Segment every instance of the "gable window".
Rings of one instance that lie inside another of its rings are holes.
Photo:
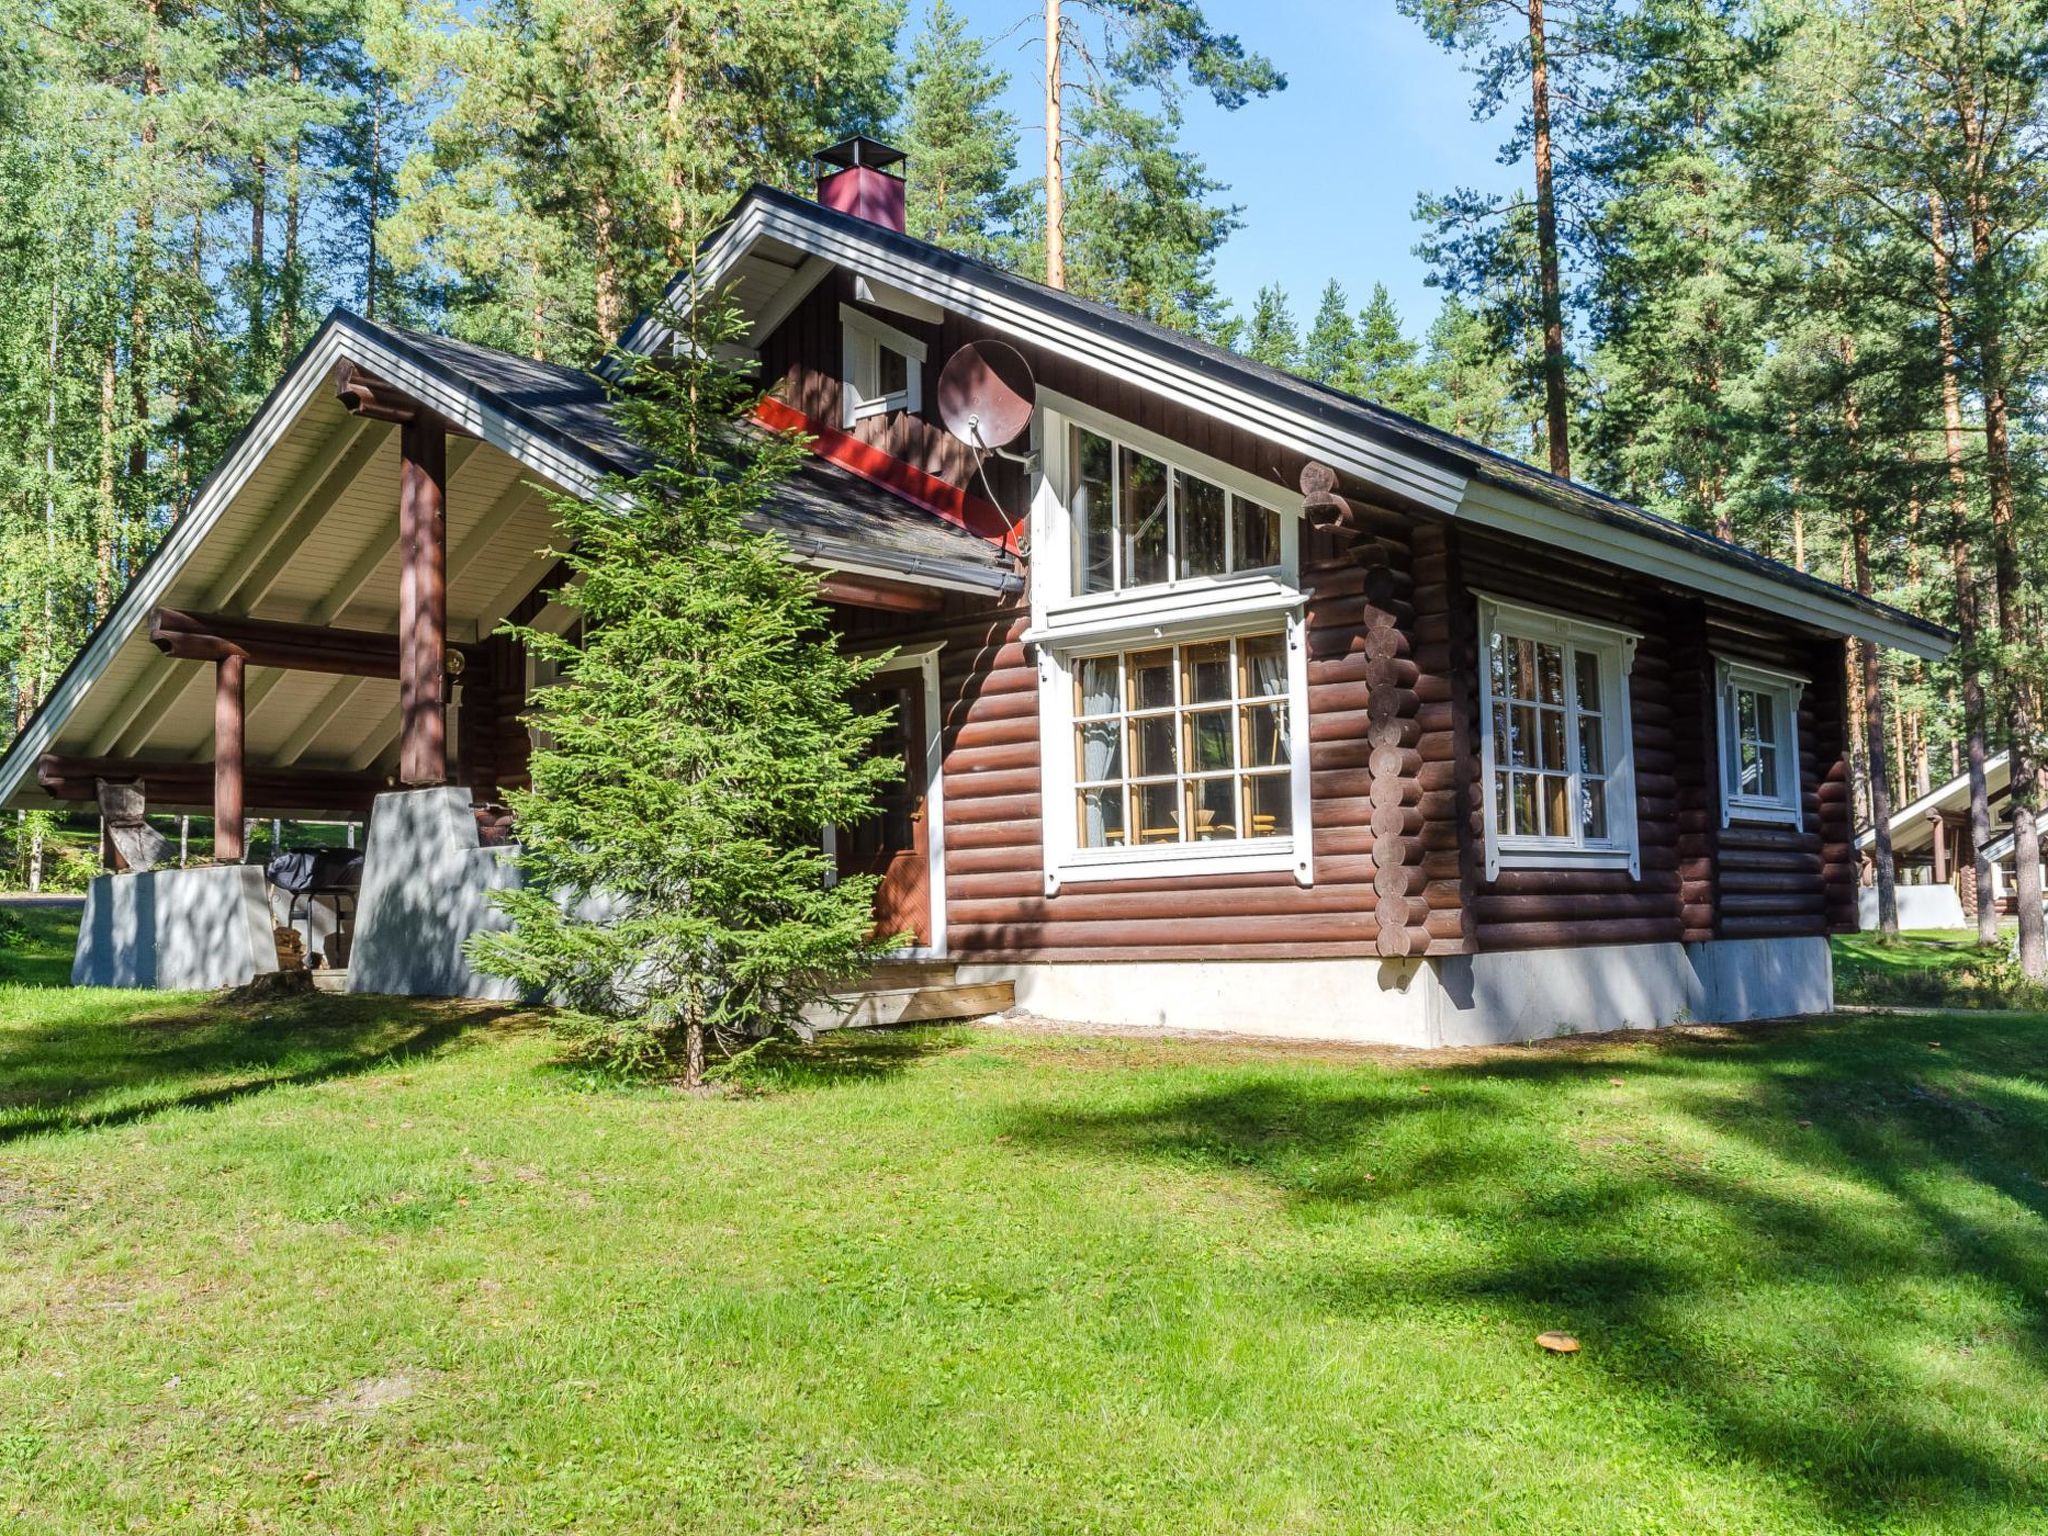
[[[1071,477],[1068,509],[1072,527],[1073,591],[1078,595],[1160,585],[1176,581],[1276,568],[1283,562],[1279,512],[1252,499],[1077,424],[1069,428]]]
[[[922,409],[921,374],[927,351],[924,342],[851,306],[840,305],[843,341],[842,376],[842,429],[851,429],[858,421],[899,411],[916,413]]]
[[[1579,864],[1639,871],[1633,787],[1633,762],[1627,688],[1636,636],[1624,630],[1481,598],[1482,777],[1487,879],[1503,868]]]
[[[1806,679],[1717,657],[1722,803],[1722,822],[1755,821],[1803,826],[1797,716]]]

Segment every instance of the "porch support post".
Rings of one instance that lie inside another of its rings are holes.
[[[245,770],[244,759],[244,658],[230,653],[216,662],[214,769],[214,848],[216,862],[238,862],[244,857]]]
[[[437,786],[447,782],[446,737],[446,433],[438,419],[422,411],[401,426],[400,545],[401,566],[399,604],[401,733],[400,781],[411,786]]]
[[[1932,880],[1935,885],[1948,884],[1951,875],[1948,845],[1948,828],[1946,820],[1939,811],[1929,813],[1931,837]]]

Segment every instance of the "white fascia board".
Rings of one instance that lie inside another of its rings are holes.
[[[0,762],[0,804],[12,798],[34,761],[49,749],[74,710],[159,603],[256,470],[287,433],[348,348],[341,325],[330,320],[304,353],[298,367],[287,377],[211,479],[187,515],[179,521]]]
[[[1925,659],[1939,659],[1954,649],[1952,641],[1789,583],[1762,582],[1703,551],[1694,552],[1452,472],[1354,433],[1337,429],[1215,377],[1041,312],[1037,307],[965,280],[943,275],[844,229],[822,227],[789,210],[758,201],[737,215],[706,254],[715,271],[733,264],[754,240],[768,235],[1079,362],[1185,404],[1434,509],[1557,547],[1586,550],[1614,563],[1754,607],[1759,605],[1831,632],[1867,638]]]
[[[1574,550],[1691,589],[1705,592],[1833,632],[1871,640],[1925,659],[1939,659],[1954,649],[1951,641],[1794,584],[1761,581],[1704,553],[1691,553],[1647,534],[1640,534],[1550,506],[1494,485],[1473,481],[1457,511],[1460,519],[1546,544]]]
[[[575,495],[595,496],[602,472],[423,369],[369,333],[357,329],[344,316],[329,320],[183,519],[177,524],[0,764],[0,805],[14,796],[35,760],[48,750],[86,694],[156,608],[267,455],[283,440],[344,358],[398,385],[462,428]]]
[[[1327,426],[1203,370],[1170,360],[1121,340],[1047,314],[1036,305],[945,274],[861,238],[857,231],[823,228],[785,209],[757,202],[738,215],[706,253],[701,277],[713,281],[755,238],[772,237],[1081,364],[1174,399],[1206,415],[1250,431],[1265,440],[1324,461],[1343,472],[1446,514],[1455,511],[1467,485],[1464,476],[1364,437],[1332,432]]]

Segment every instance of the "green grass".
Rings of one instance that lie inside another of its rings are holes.
[[[2008,925],[1996,947],[1979,947],[1973,931],[1907,931],[1889,945],[1867,932],[1833,939],[1837,998],[1843,1004],[1936,1007],[1944,1006],[2048,1009],[2048,989],[2024,977],[2012,952],[2012,930]]]
[[[2048,1512],[2048,1017],[1891,1016],[1435,1057],[951,1029],[845,1036],[764,1059],[724,1097],[611,1087],[568,1069],[531,1018],[469,1006],[321,997],[233,1008],[206,999],[0,987],[0,1531],[1747,1532],[2041,1531]],[[1547,1327],[1576,1333],[1582,1354],[1550,1358],[1532,1344]]]

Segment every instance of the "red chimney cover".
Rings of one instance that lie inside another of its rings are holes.
[[[858,217],[900,233],[905,230],[905,180],[901,174],[892,174],[889,168],[903,165],[907,158],[901,150],[864,136],[857,136],[818,152],[817,201],[823,206]]]

